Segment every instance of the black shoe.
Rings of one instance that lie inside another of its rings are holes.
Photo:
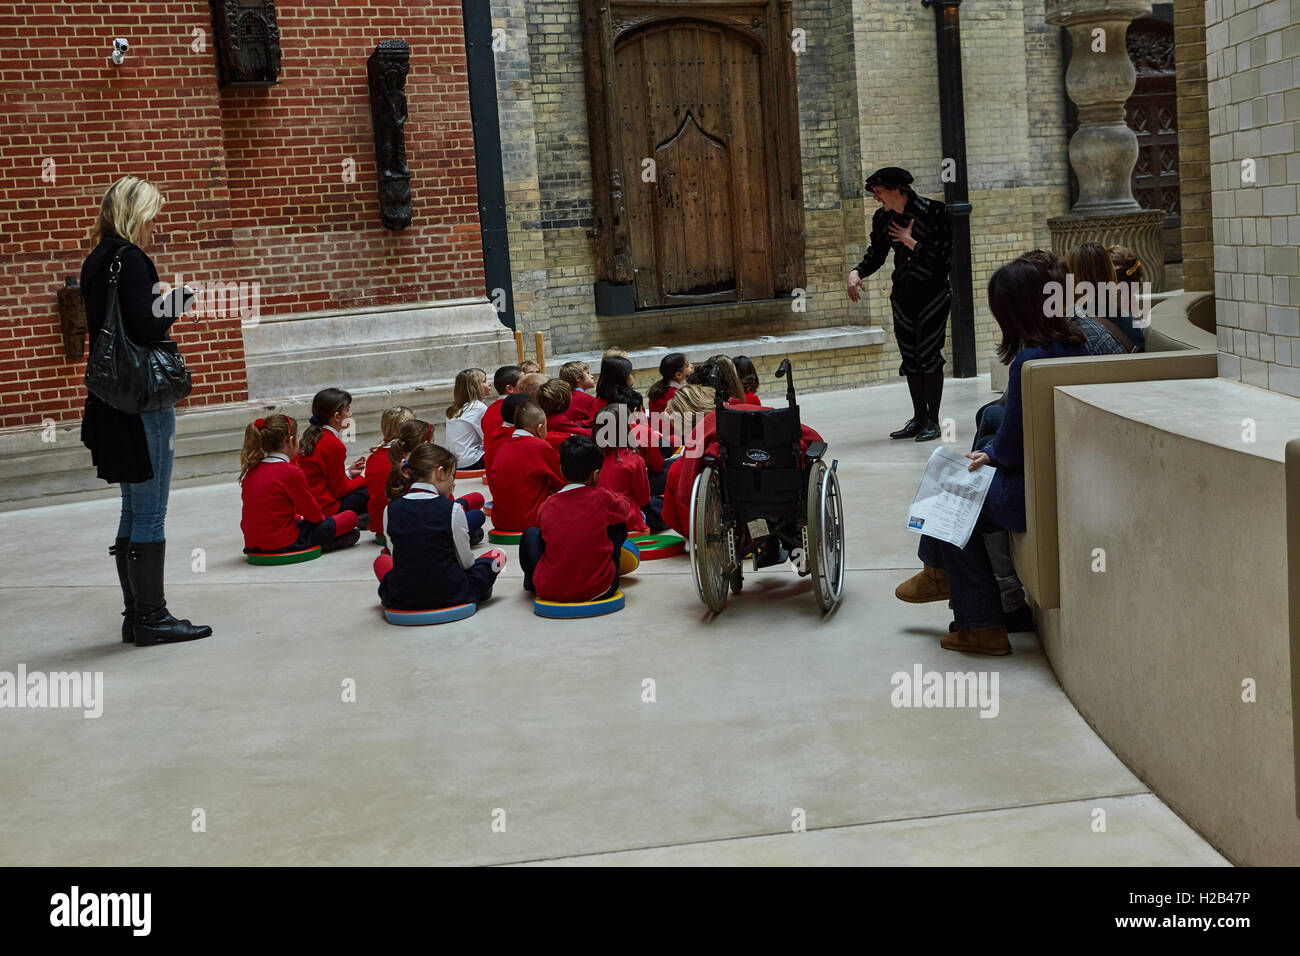
[[[788,552],[775,537],[768,542],[758,547],[756,566],[761,568],[784,564],[789,558]]]
[[[470,532],[470,537],[469,539],[471,547],[476,547],[484,541],[485,533],[484,528],[480,527]]]
[[[933,440],[939,438],[941,433],[937,422],[930,421],[925,423],[918,433],[915,437],[915,442],[921,442]]]
[[[360,541],[361,531],[354,529],[343,535],[335,537],[328,545],[322,547],[322,553],[326,553],[352,547]]]
[[[177,620],[167,611],[163,585],[165,558],[165,541],[131,544],[129,550],[128,574],[136,605],[136,613],[133,633],[135,646],[149,646],[159,643],[174,643],[199,639],[212,635],[211,627],[193,625],[187,620]]]
[[[1036,631],[1036,627],[1031,609],[1028,605],[1024,605],[1012,612],[1004,612],[1003,616],[1006,629],[1009,633]]]
[[[109,549],[109,553],[115,557],[117,572],[123,596],[124,607],[121,631],[123,643],[130,643],[134,642],[135,602],[128,571],[129,551],[129,538],[117,538],[114,545]]]
[[[900,429],[889,434],[890,439],[903,439],[915,437],[922,430],[922,423],[919,419],[912,418]]]
[[[365,531],[369,529],[370,523],[370,516],[368,510],[358,515],[358,517],[355,529],[359,531]]]

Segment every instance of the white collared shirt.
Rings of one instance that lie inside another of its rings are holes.
[[[556,494],[562,493],[579,488],[586,487],[585,483],[580,483],[572,482],[567,484],[556,492]]]
[[[535,437],[532,432],[521,428],[515,428],[511,437]]]
[[[278,463],[289,463],[290,459],[283,453],[271,453],[264,456],[263,461],[265,463],[273,462]]]

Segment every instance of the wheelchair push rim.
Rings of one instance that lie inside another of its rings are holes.
[[[691,567],[696,588],[702,602],[715,614],[720,613],[725,607],[734,568],[730,533],[723,523],[721,482],[718,471],[712,466],[706,466],[697,478],[692,490],[690,516]]]
[[[842,596],[845,572],[843,522],[843,501],[836,471],[818,460],[810,470],[809,480],[807,533],[808,537],[808,559],[816,599],[821,610],[825,612],[835,608]]]

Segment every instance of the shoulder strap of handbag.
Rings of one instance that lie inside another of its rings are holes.
[[[1098,316],[1091,317],[1106,329],[1112,337],[1123,349],[1127,353],[1131,353],[1137,350],[1137,346],[1114,322],[1107,318]]]

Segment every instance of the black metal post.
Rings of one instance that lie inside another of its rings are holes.
[[[937,59],[944,166],[944,194],[953,229],[953,250],[950,277],[953,294],[951,321],[953,377],[968,378],[978,374],[976,358],[969,216],[971,211],[967,188],[966,145],[960,39],[959,11],[961,0],[922,0],[923,6],[932,7],[935,13]]]
[[[495,56],[492,46],[492,25],[490,5],[479,0],[462,0],[471,112],[474,141],[478,202],[487,296],[498,308],[498,315],[503,325],[513,330],[516,324],[509,251],[500,129],[496,95]]]

